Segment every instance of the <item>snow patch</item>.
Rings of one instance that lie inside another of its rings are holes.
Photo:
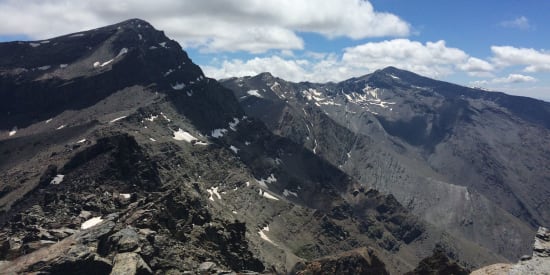
[[[123,119],[127,117],[128,116],[120,116],[122,117],[118,117],[110,121],[109,123],[113,123]]]
[[[168,48],[166,45],[167,42],[160,42],[162,43],[158,43],[161,47],[166,48]]]
[[[84,33],[75,33],[77,34],[73,34],[68,37],[72,37],[71,38],[77,37],[81,37],[85,35]]]
[[[260,180],[256,180],[260,186],[265,187],[263,188],[268,188],[267,185],[268,184],[277,182],[277,180],[274,174],[270,174],[270,176],[266,179],[261,178]]]
[[[55,185],[59,184],[63,181],[64,177],[65,176],[61,174],[57,174],[50,182],[50,184],[55,184]]]
[[[175,140],[184,141],[191,143],[193,141],[197,141],[198,139],[193,136],[188,132],[185,131],[180,128],[172,134],[175,136],[173,137]]]
[[[229,149],[231,150],[236,154],[238,154],[239,149],[236,147],[232,145],[231,145]]]
[[[216,197],[220,200],[222,199],[220,194],[218,192],[218,187],[212,187],[208,189],[207,188],[207,193],[208,192],[210,196],[209,195],[209,200],[214,201],[214,200],[213,196],[216,195]]]
[[[62,69],[66,68],[67,66],[68,68],[68,64],[61,64],[58,66]]]
[[[95,217],[86,221],[81,225],[81,229],[87,229],[92,227],[96,225],[101,223],[104,220],[100,217]]]
[[[56,128],[56,130],[60,130],[66,127],[66,125],[60,125],[60,126]]]
[[[169,69],[165,74],[164,72],[164,77],[168,76],[169,75],[175,71],[173,69]]]
[[[15,127],[7,134],[10,136],[11,136],[15,135],[17,131],[17,127]]]
[[[47,70],[51,68],[51,66],[50,65],[47,65],[39,67],[36,69],[41,70]]]
[[[226,129],[214,129],[212,132],[211,136],[215,138],[220,138],[224,136],[224,134],[228,132],[228,130]]]
[[[286,189],[284,189],[283,194],[286,198],[287,197],[290,195],[294,195],[292,196],[298,197],[298,194],[295,192],[290,191]]]
[[[53,120],[51,118],[45,121],[46,125],[47,124],[51,122]]]
[[[248,146],[252,143],[248,141],[245,141],[244,145],[245,143],[245,146]]]
[[[118,195],[121,195],[119,196],[125,199],[129,199],[131,198],[131,194],[127,193],[122,193]]]
[[[148,138],[151,140],[149,141],[155,142],[157,141],[153,138]]]
[[[272,244],[273,245],[278,247],[278,245],[273,242],[265,233],[265,232],[269,232],[269,226],[267,226],[258,232],[258,233],[262,239]]]
[[[158,48],[155,46],[151,46],[150,45],[149,50],[153,50]]]
[[[160,113],[166,121],[171,122],[171,120],[162,112]]]
[[[157,116],[159,115],[154,115],[150,114],[152,115],[148,118],[145,118],[145,120],[152,122],[159,117]]]
[[[139,41],[140,40],[144,39],[143,38],[141,34],[138,34]]]
[[[234,131],[236,131],[236,128],[240,122],[241,121],[237,118],[233,118],[234,120],[233,122],[229,122],[229,128]]]
[[[29,43],[30,46],[34,48],[39,46],[42,44],[38,43],[31,43],[33,42]]]
[[[264,197],[268,199],[275,200],[279,200],[279,199],[269,193],[268,192],[261,189],[260,188],[259,194]]]
[[[263,96],[257,91],[259,90],[250,90],[246,92],[248,93],[246,94],[253,96],[261,98],[263,98]]]
[[[127,53],[128,53],[128,49],[126,48],[122,48],[118,54],[115,58],[117,58]]]
[[[185,88],[186,85],[183,83],[176,82],[176,84],[175,85],[171,85],[172,89],[177,90],[183,90],[181,89]]]
[[[389,74],[389,76],[393,78],[394,79],[395,79],[399,80],[400,78],[392,74]]]
[[[86,139],[82,139],[76,142],[78,144],[86,142]]]

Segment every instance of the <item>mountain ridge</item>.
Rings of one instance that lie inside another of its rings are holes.
[[[519,250],[527,252],[536,226],[548,223],[548,214],[538,206],[549,203],[538,191],[547,192],[543,185],[528,179],[536,174],[544,183],[544,170],[534,168],[539,163],[548,163],[543,144],[547,144],[548,128],[547,115],[550,105],[542,101],[503,94],[486,92],[426,78],[415,74],[390,67],[361,77],[353,78],[337,83],[290,82],[264,74],[221,81],[225,86],[233,90],[247,113],[264,121],[274,133],[287,137],[305,146],[366,185],[397,196],[399,201],[430,222],[479,241],[490,239],[490,232],[506,230],[507,224],[518,229],[509,240],[523,240],[499,248],[515,246]],[[441,203],[420,192],[418,188],[434,188],[445,195]],[[527,155],[520,159],[524,162],[512,164],[513,148],[520,148]],[[445,216],[447,210],[452,212],[460,210],[464,217]],[[522,178],[507,171],[522,166]],[[488,223],[472,232],[472,222],[483,223]],[[507,217],[505,223],[487,218],[492,216]],[[501,152],[497,144],[508,143],[506,152]],[[517,129],[512,136],[507,131],[512,123]],[[417,183],[408,183],[401,177],[412,177]],[[522,255],[507,254],[511,260]],[[485,245],[497,249],[494,245],[486,241]],[[535,109],[539,106],[543,107],[541,111],[525,109]],[[538,190],[529,195],[527,190]],[[509,174],[510,178],[503,177],[502,173]],[[441,214],[433,209],[442,209]],[[479,202],[468,202],[472,198]],[[536,197],[538,202],[530,202]]]
[[[0,222],[0,267],[14,272],[85,273],[100,270],[105,274],[126,268],[144,273],[193,272],[222,272],[247,270],[285,273],[291,272],[296,264],[365,247],[385,264],[390,273],[403,273],[412,269],[438,243],[446,247],[449,253],[464,260],[465,264],[475,267],[504,260],[502,256],[421,222],[390,195],[363,188],[358,182],[329,162],[290,139],[272,134],[262,121],[248,117],[231,91],[203,74],[176,42],[139,20],[130,20],[123,23],[57,38],[79,40],[73,46],[51,40],[36,47],[28,43],[0,44],[0,60],[9,66],[0,66],[0,93],[11,101],[0,121]],[[43,57],[51,67],[40,69],[44,64],[20,64],[12,62],[10,50],[24,47]],[[81,51],[94,35],[102,37],[91,50]],[[57,57],[65,51],[76,53],[71,61]]]

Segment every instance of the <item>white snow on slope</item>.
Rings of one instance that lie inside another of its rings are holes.
[[[154,115],[150,114],[152,115],[148,118],[145,118],[145,120],[152,122],[159,117],[157,116],[159,115]]]
[[[60,126],[56,128],[56,130],[60,130],[66,127],[66,125],[60,125]]]
[[[233,122],[229,122],[229,128],[234,131],[236,131],[236,128],[240,122],[240,120],[239,119],[235,117]]]
[[[262,230],[261,229],[258,233],[262,239],[270,243],[275,246],[279,246],[273,242],[265,233],[265,232],[269,232],[269,226],[264,227]]]
[[[33,42],[29,43],[30,46],[34,48],[40,46],[40,43],[31,43]]]
[[[101,217],[95,217],[86,221],[81,225],[81,229],[87,229],[92,227],[102,222],[103,221]]]
[[[169,75],[175,71],[173,69],[169,69],[165,74],[164,72],[164,77],[168,76]]]
[[[110,121],[109,123],[113,123],[123,119],[127,117],[128,116],[120,116],[122,117],[118,117]]]
[[[286,189],[284,189],[283,194],[286,198],[287,197],[290,195],[294,195],[292,196],[298,197],[298,194],[295,192],[290,191]]]
[[[231,150],[236,154],[238,154],[239,149],[236,147],[232,145],[231,145],[229,149]]]
[[[177,90],[183,90],[181,89],[185,88],[186,85],[183,83],[176,82],[176,84],[175,85],[171,85],[172,89]]]
[[[61,174],[57,174],[50,182],[50,184],[59,184],[63,181],[64,177],[65,176]]]
[[[258,180],[256,179],[259,185],[265,188],[267,188],[267,184],[277,182],[277,180],[273,173],[266,179],[260,178],[262,179]]]
[[[272,195],[268,192],[261,189],[260,188],[259,194],[264,197],[268,199],[275,200],[279,200],[278,198]]]
[[[227,129],[214,129],[212,132],[211,136],[215,138],[218,138],[223,137],[224,134],[227,133]]]
[[[210,194],[209,199],[209,200],[214,201],[213,195],[217,195],[215,196],[220,200],[222,199],[220,194],[218,192],[218,187],[212,187],[208,189],[207,188],[207,192]]]
[[[400,78],[392,74],[389,74],[389,76],[393,78],[394,79],[395,79],[399,80]]]
[[[197,141],[198,139],[190,134],[190,133],[185,131],[180,128],[176,131],[172,134],[174,134],[174,137],[173,137],[175,140],[184,141],[191,143],[193,141]]]
[[[15,135],[17,131],[17,127],[15,127],[7,134],[10,136],[11,136]]]
[[[171,122],[171,120],[162,112],[160,113],[161,115],[166,121]]]
[[[257,91],[259,90],[250,90],[246,92],[248,93],[246,94],[253,96],[261,98],[263,98],[263,96]]]

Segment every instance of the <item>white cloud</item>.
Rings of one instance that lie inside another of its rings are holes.
[[[492,46],[491,49],[493,53],[492,62],[498,66],[503,67],[520,65],[525,66],[524,71],[529,73],[535,72],[550,71],[550,53],[543,50],[539,51],[531,48],[518,48],[510,46]]]
[[[471,82],[472,85],[477,86],[486,86],[490,84],[515,84],[520,83],[533,82],[537,81],[537,79],[531,76],[524,75],[520,74],[509,74],[508,76],[499,78],[494,78],[490,80],[483,80],[475,81]]]
[[[492,70],[491,65],[480,59],[471,57],[463,51],[457,48],[447,47],[445,41],[441,40],[436,42],[427,42],[423,44],[417,41],[413,41],[406,39],[396,39],[379,42],[372,42],[346,49],[342,60],[348,65],[356,67],[365,67],[372,70],[389,66],[394,66],[413,71],[427,76],[439,78],[451,74],[457,69],[469,72],[476,72],[483,71],[487,72]]]
[[[274,49],[282,50],[303,49],[305,44],[296,32],[315,32],[330,38],[343,36],[355,39],[388,36],[407,36],[410,32],[409,24],[395,15],[375,11],[370,2],[363,0],[304,0],[300,1],[286,0],[228,0],[224,1],[208,0],[159,0],[155,1],[143,0],[121,0],[117,1],[103,0],[85,0],[75,1],[53,0],[46,1],[38,0],[0,0],[0,16],[3,22],[0,26],[0,34],[24,34],[34,38],[40,39],[97,27],[135,17],[147,20],[157,28],[165,30],[169,36],[175,39],[185,47],[197,47],[205,51],[235,51],[240,50],[256,53]]]
[[[353,47],[346,48],[341,55],[324,53],[316,53],[306,52],[302,57],[284,58],[277,56],[259,58],[258,57],[245,61],[238,59],[225,61],[218,66],[204,66],[205,73],[211,77],[218,78],[223,78],[231,76],[238,76],[255,75],[262,72],[269,71],[275,75],[291,81],[312,81],[317,82],[340,81],[345,79],[362,75],[390,66],[394,66],[432,77],[440,78],[454,73],[458,70],[470,73],[483,73],[487,76],[494,69],[492,65],[485,61],[477,58],[471,57],[460,49],[447,47],[444,41],[422,43],[405,39],[396,39],[378,42],[371,42]]]
[[[493,83],[514,83],[533,82],[537,80],[533,77],[525,75],[517,74],[510,74],[506,77],[500,78],[496,78],[491,81]]]
[[[523,30],[528,30],[533,28],[529,22],[528,18],[524,16],[520,16],[512,20],[504,21],[500,22],[500,26],[508,28],[513,28]]]
[[[493,76],[492,71],[496,70],[495,69],[493,65],[486,61],[478,58],[472,57],[471,57],[464,63],[457,66],[462,70],[468,72],[469,76],[485,77],[489,77]]]

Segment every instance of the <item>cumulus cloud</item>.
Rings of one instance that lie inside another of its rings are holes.
[[[524,16],[520,16],[512,20],[502,21],[499,25],[506,28],[513,28],[521,30],[527,30],[532,29],[532,27],[528,20],[529,19]]]
[[[307,52],[301,58],[287,59],[277,56],[251,59],[247,61],[239,60],[227,60],[217,66],[205,66],[205,74],[215,78],[222,78],[230,76],[237,76],[254,75],[268,70],[275,75],[293,81],[312,81],[316,82],[339,81],[369,73],[388,66],[394,66],[419,73],[431,77],[440,78],[458,71],[464,71],[468,73],[489,73],[495,69],[490,63],[479,58],[471,57],[463,51],[457,48],[447,47],[445,41],[429,42],[423,43],[406,39],[396,39],[378,42],[371,42],[353,47],[345,48],[342,54],[315,53]]]
[[[273,49],[283,50],[304,49],[304,43],[296,32],[314,32],[330,38],[337,37],[348,37],[354,39],[389,36],[407,36],[410,32],[410,25],[395,15],[375,11],[370,2],[363,0],[327,0],[323,1],[311,0],[294,1],[290,0],[229,0],[225,1],[207,0],[196,1],[192,0],[121,0],[117,1],[103,0],[84,0],[78,1],[50,0],[46,1],[38,0],[0,0],[0,18],[4,19],[0,27],[0,34],[23,34],[39,39],[96,27],[136,17],[147,20],[156,27],[165,31],[185,47],[197,47],[205,51],[245,51],[257,53]]]
[[[510,74],[506,77],[500,78],[496,78],[491,81],[493,83],[514,83],[533,82],[537,80],[533,77],[525,75],[519,74]]]
[[[388,66],[395,66],[410,70],[426,75],[434,77],[439,77],[450,74],[453,70],[455,64],[459,64],[465,61],[469,56],[460,49],[447,47],[445,41],[441,40],[436,42],[427,42],[423,44],[417,41],[413,41],[406,39],[395,39],[379,42],[371,42],[354,47],[346,48],[342,59],[347,65],[355,67],[364,67],[372,70]]]
[[[509,74],[508,76],[499,78],[494,78],[490,80],[482,80],[470,82],[475,86],[486,86],[490,84],[513,84],[531,82],[535,82],[538,80],[537,79],[531,76],[519,74]]]
[[[495,69],[493,65],[490,63],[484,60],[478,58],[472,57],[470,57],[465,63],[457,65],[462,71],[466,71],[470,76],[487,77],[489,77],[493,75],[492,73]]]
[[[494,64],[501,67],[514,66],[519,65],[526,66],[523,71],[532,73],[535,72],[550,71],[550,53],[543,50],[539,51],[531,48],[518,48],[510,46],[492,46],[491,51],[493,52],[493,56],[492,60]]]

